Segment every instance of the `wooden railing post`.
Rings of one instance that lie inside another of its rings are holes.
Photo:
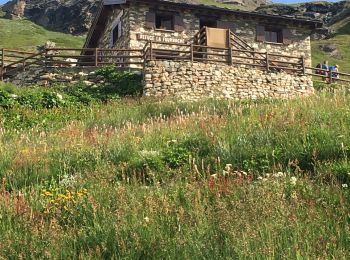
[[[328,84],[331,84],[332,82],[332,72],[329,68],[328,70],[328,78],[329,76]]]
[[[1,63],[1,67],[0,78],[2,82],[4,78],[4,71],[5,63],[4,65],[5,61],[5,49],[3,48],[2,48],[1,52],[2,51]]]
[[[303,56],[301,57],[302,63],[302,72],[304,76],[306,72],[305,65],[305,57]]]
[[[266,54],[266,70],[269,71],[270,70],[269,61],[269,55],[267,51]]]
[[[95,67],[98,67],[98,48],[95,48]]]
[[[232,67],[233,63],[233,54],[232,47],[230,44],[229,49],[229,65],[231,65]]]
[[[194,60],[194,50],[193,43],[191,43],[190,48],[190,59],[192,63]]]
[[[153,58],[153,44],[151,40],[150,42],[150,59],[152,62]]]

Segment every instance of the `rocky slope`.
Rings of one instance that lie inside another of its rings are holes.
[[[6,17],[14,19],[17,18],[27,18],[35,23],[43,26],[48,29],[56,31],[67,32],[73,34],[83,34],[87,32],[90,26],[99,1],[93,0],[12,0],[3,6],[2,8],[6,13]]]
[[[350,16],[350,1],[341,1],[339,2],[311,2],[300,4],[294,5],[274,4],[265,6],[261,6],[256,9],[259,12],[269,14],[287,15],[299,17],[309,18],[322,20],[326,26],[314,34],[314,39],[320,39],[330,37],[335,34],[334,25]]]
[[[57,31],[66,32],[73,34],[82,34],[86,33],[91,25],[94,12],[96,11],[99,0],[11,0],[1,8],[6,12],[6,17],[14,19],[24,17],[48,29]],[[244,7],[255,8],[258,6],[270,3],[270,0],[172,0],[178,2],[183,2],[197,4],[217,4],[221,6],[234,7]]]

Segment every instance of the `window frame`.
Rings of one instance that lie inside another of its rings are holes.
[[[121,29],[121,22],[120,22],[114,26],[112,30],[112,40],[111,42],[113,47],[115,45],[117,41],[121,38],[122,34]]]
[[[283,29],[279,27],[273,26],[265,26],[265,31],[264,29],[265,37],[264,42],[272,44],[283,44],[284,42],[284,40]],[[276,41],[273,40],[271,36],[271,34],[269,39],[267,39],[267,34],[270,33],[276,33]]]
[[[159,12],[156,12],[155,15],[155,22],[154,26],[155,30],[159,31],[163,31],[174,32],[175,30],[175,14]],[[171,28],[158,28],[158,19],[161,18],[171,18],[168,20],[171,20]]]
[[[111,48],[114,47],[117,42],[123,35],[123,29],[122,25],[123,25],[122,21],[123,11],[121,11],[118,15],[114,22],[113,21],[112,28],[110,34],[110,46]],[[117,36],[116,38],[114,37]]]

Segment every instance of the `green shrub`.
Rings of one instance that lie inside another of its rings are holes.
[[[137,96],[141,95],[143,90],[141,82],[142,79],[140,75],[127,71],[120,71],[117,67],[113,66],[107,66],[96,71],[96,75],[101,76],[107,84],[105,87],[105,91],[108,93],[115,93],[121,96]]]

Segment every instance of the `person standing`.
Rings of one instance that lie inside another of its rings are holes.
[[[328,74],[329,70],[328,61],[324,61],[324,63],[322,65],[321,75],[325,76],[323,78],[323,80],[326,80],[327,82],[328,78]]]

